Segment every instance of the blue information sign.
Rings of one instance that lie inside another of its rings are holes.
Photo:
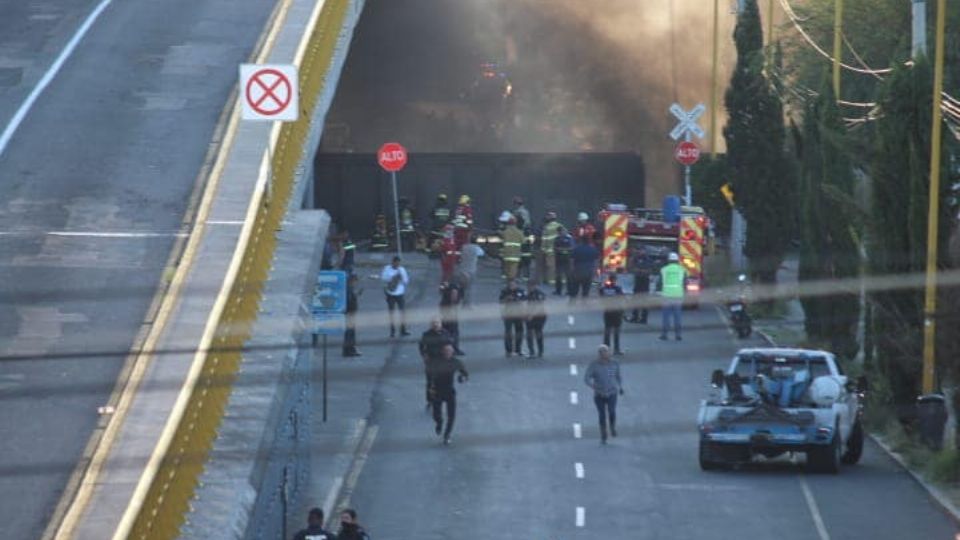
[[[311,307],[314,324],[314,334],[338,334],[343,332],[345,327],[344,313],[346,309],[347,285],[347,274],[342,271],[320,271],[318,275]]]

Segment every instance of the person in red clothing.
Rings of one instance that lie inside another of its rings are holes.
[[[463,194],[460,198],[451,220],[455,230],[454,235],[458,252],[462,245],[466,244],[471,234],[474,221],[470,195]]]
[[[460,250],[460,246],[457,242],[456,235],[456,230],[453,224],[447,224],[443,230],[443,236],[441,244],[441,265],[442,275],[441,280],[447,282],[451,281],[457,264],[459,262]]]
[[[586,238],[589,245],[595,245],[596,235],[596,229],[593,224],[589,222],[589,215],[585,212],[580,212],[577,217],[577,224],[572,233],[578,244],[581,238]]]

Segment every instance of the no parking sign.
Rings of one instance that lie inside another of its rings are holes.
[[[298,75],[296,66],[285,64],[241,64],[239,72],[240,76],[239,96],[242,107],[242,116],[243,120],[276,121],[296,121],[298,117]]]

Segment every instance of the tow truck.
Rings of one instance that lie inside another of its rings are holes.
[[[788,453],[806,453],[808,467],[816,472],[839,473],[842,464],[854,464],[859,461],[863,449],[862,404],[867,382],[863,377],[856,383],[848,379],[832,353],[818,350],[775,348],[740,349],[726,370],[715,370],[711,377],[712,395],[701,402],[698,416],[699,446],[699,465],[704,470],[713,470],[751,461],[758,456],[773,458]]]

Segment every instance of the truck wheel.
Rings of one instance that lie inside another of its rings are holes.
[[[846,445],[846,450],[842,457],[842,463],[849,465],[857,464],[860,459],[862,454],[864,442],[864,433],[861,423],[858,419],[852,428],[851,433]]]
[[[842,454],[842,446],[840,439],[839,430],[836,430],[830,444],[826,446],[812,450],[807,453],[807,459],[808,465],[812,471],[821,473],[832,474],[837,474],[840,470]]]
[[[713,471],[723,468],[723,463],[715,460],[714,458],[715,454],[712,444],[701,440],[699,444],[699,462],[700,468],[704,471]]]

